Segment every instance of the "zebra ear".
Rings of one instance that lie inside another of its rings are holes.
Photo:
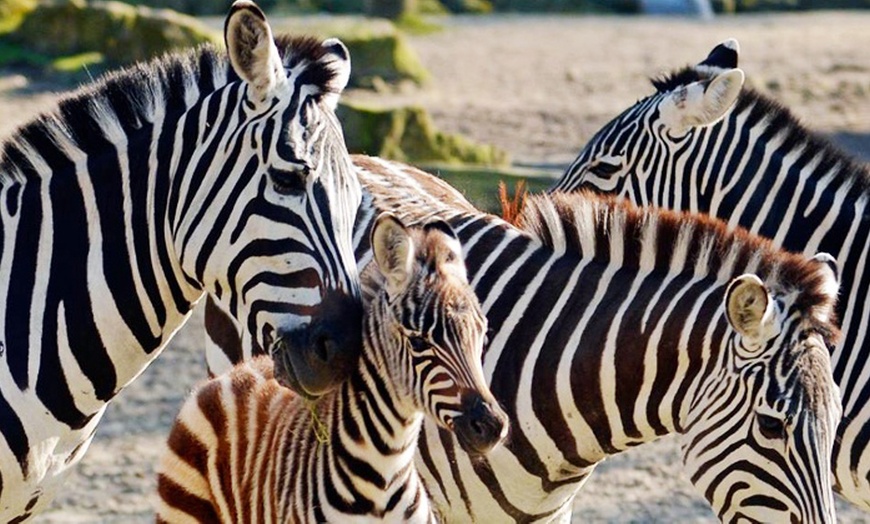
[[[662,121],[671,129],[673,134],[680,135],[686,133],[691,128],[712,125],[719,121],[735,103],[741,91],[745,78],[742,69],[732,69],[716,76],[711,80],[698,81],[679,88],[667,94],[661,103],[660,110]]]
[[[401,221],[393,215],[388,213],[383,213],[377,218],[371,233],[371,244],[375,261],[386,280],[386,287],[388,295],[392,297],[405,291],[410,280],[413,269],[415,250],[414,243],[408,231]]]
[[[350,53],[344,44],[339,40],[335,38],[331,38],[324,41],[322,44],[326,51],[320,62],[327,66],[334,74],[332,78],[324,87],[324,93],[322,99],[326,104],[334,110],[338,103],[340,95],[348,84],[351,70],[351,66]]]
[[[820,291],[830,299],[831,310],[818,311],[817,313],[822,319],[827,320],[832,313],[833,307],[836,302],[839,291],[839,272],[836,260],[833,256],[827,253],[818,253],[812,257],[812,260],[820,264],[820,267],[818,272],[821,280],[820,285]]]
[[[287,81],[282,62],[269,25],[263,12],[250,0],[236,0],[233,4],[227,18],[224,29],[225,41],[231,64],[236,73],[249,85],[255,102],[262,102]]]
[[[767,339],[767,327],[773,322],[773,310],[770,298],[767,290],[760,278],[753,274],[745,274],[731,281],[727,289],[725,300],[727,317],[730,325],[750,343],[760,343]]]
[[[739,51],[739,44],[737,40],[733,38],[729,38],[716,46],[703,61],[694,67],[695,70],[712,75],[718,74],[738,67]]]
[[[437,256],[439,271],[452,273],[461,279],[467,280],[467,273],[462,252],[461,244],[453,228],[446,221],[438,219],[428,223],[424,227],[425,233],[437,232],[445,237],[443,242],[439,242],[438,257]]]

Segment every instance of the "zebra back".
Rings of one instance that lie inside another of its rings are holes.
[[[840,386],[845,410],[834,457],[837,490],[855,504],[870,510],[870,412],[864,409],[868,396],[866,365],[869,352],[870,279],[866,278],[865,254],[870,248],[870,223],[867,219],[870,173],[867,167],[833,146],[830,142],[807,129],[789,110],[770,97],[744,86],[718,105],[732,105],[721,120],[698,121],[680,130],[674,129],[663,108],[686,96],[687,91],[705,89],[737,70],[738,44],[733,39],[716,46],[705,61],[654,81],[656,92],[634,105],[605,126],[591,139],[553,189],[566,191],[583,187],[620,195],[636,203],[706,213],[771,239],[778,246],[808,255],[821,251],[834,255],[842,276],[838,313],[844,337],[832,352],[835,379]]]

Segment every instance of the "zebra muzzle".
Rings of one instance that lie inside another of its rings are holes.
[[[345,295],[325,300],[323,307],[325,314],[315,316],[311,323],[290,331],[277,333],[272,342],[270,350],[275,366],[275,376],[279,383],[310,399],[315,399],[332,390],[347,378],[356,368],[362,348],[362,333],[361,308],[357,300]]]
[[[453,419],[453,429],[460,445],[467,453],[481,455],[489,452],[505,439],[508,427],[508,417],[500,407],[493,401],[488,401],[479,393],[475,391],[468,391],[462,395],[462,414]]]

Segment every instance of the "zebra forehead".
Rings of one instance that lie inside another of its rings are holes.
[[[797,386],[785,394],[792,396],[792,400],[797,401],[791,403],[793,410],[807,410],[818,415],[822,411],[830,409],[839,409],[839,399],[836,386],[833,379],[830,358],[827,349],[821,344],[808,339],[808,343],[802,344],[796,349],[795,359],[786,377],[786,383],[792,383]],[[788,379],[789,375],[793,375],[793,379]]]
[[[320,88],[323,93],[332,92],[332,84],[338,73],[336,69],[330,66],[330,61],[322,60],[330,52],[329,48],[324,46],[322,40],[309,36],[298,36],[282,34],[275,37],[275,41],[279,54],[286,69],[293,69],[304,63],[305,67],[305,79],[307,84],[314,85]]]
[[[664,75],[650,80],[658,94],[666,93],[678,88],[703,79],[709,78],[709,76],[702,75],[699,71],[692,67],[684,67],[684,68],[676,70]]]

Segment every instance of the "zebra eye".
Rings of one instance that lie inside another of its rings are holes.
[[[621,165],[608,163],[608,162],[599,161],[598,163],[589,167],[589,171],[595,175],[601,177],[607,177],[611,176],[615,174],[621,170]]]
[[[269,170],[269,174],[276,192],[285,195],[298,195],[304,192],[306,188],[306,182],[311,169],[306,165],[301,165],[298,169],[288,170],[273,168]]]
[[[410,336],[409,341],[414,351],[421,352],[431,347],[431,344],[422,337],[420,336]]]
[[[771,416],[758,413],[756,414],[756,418],[759,430],[764,437],[773,440],[783,439],[785,436],[785,429],[783,421],[781,419]]]

